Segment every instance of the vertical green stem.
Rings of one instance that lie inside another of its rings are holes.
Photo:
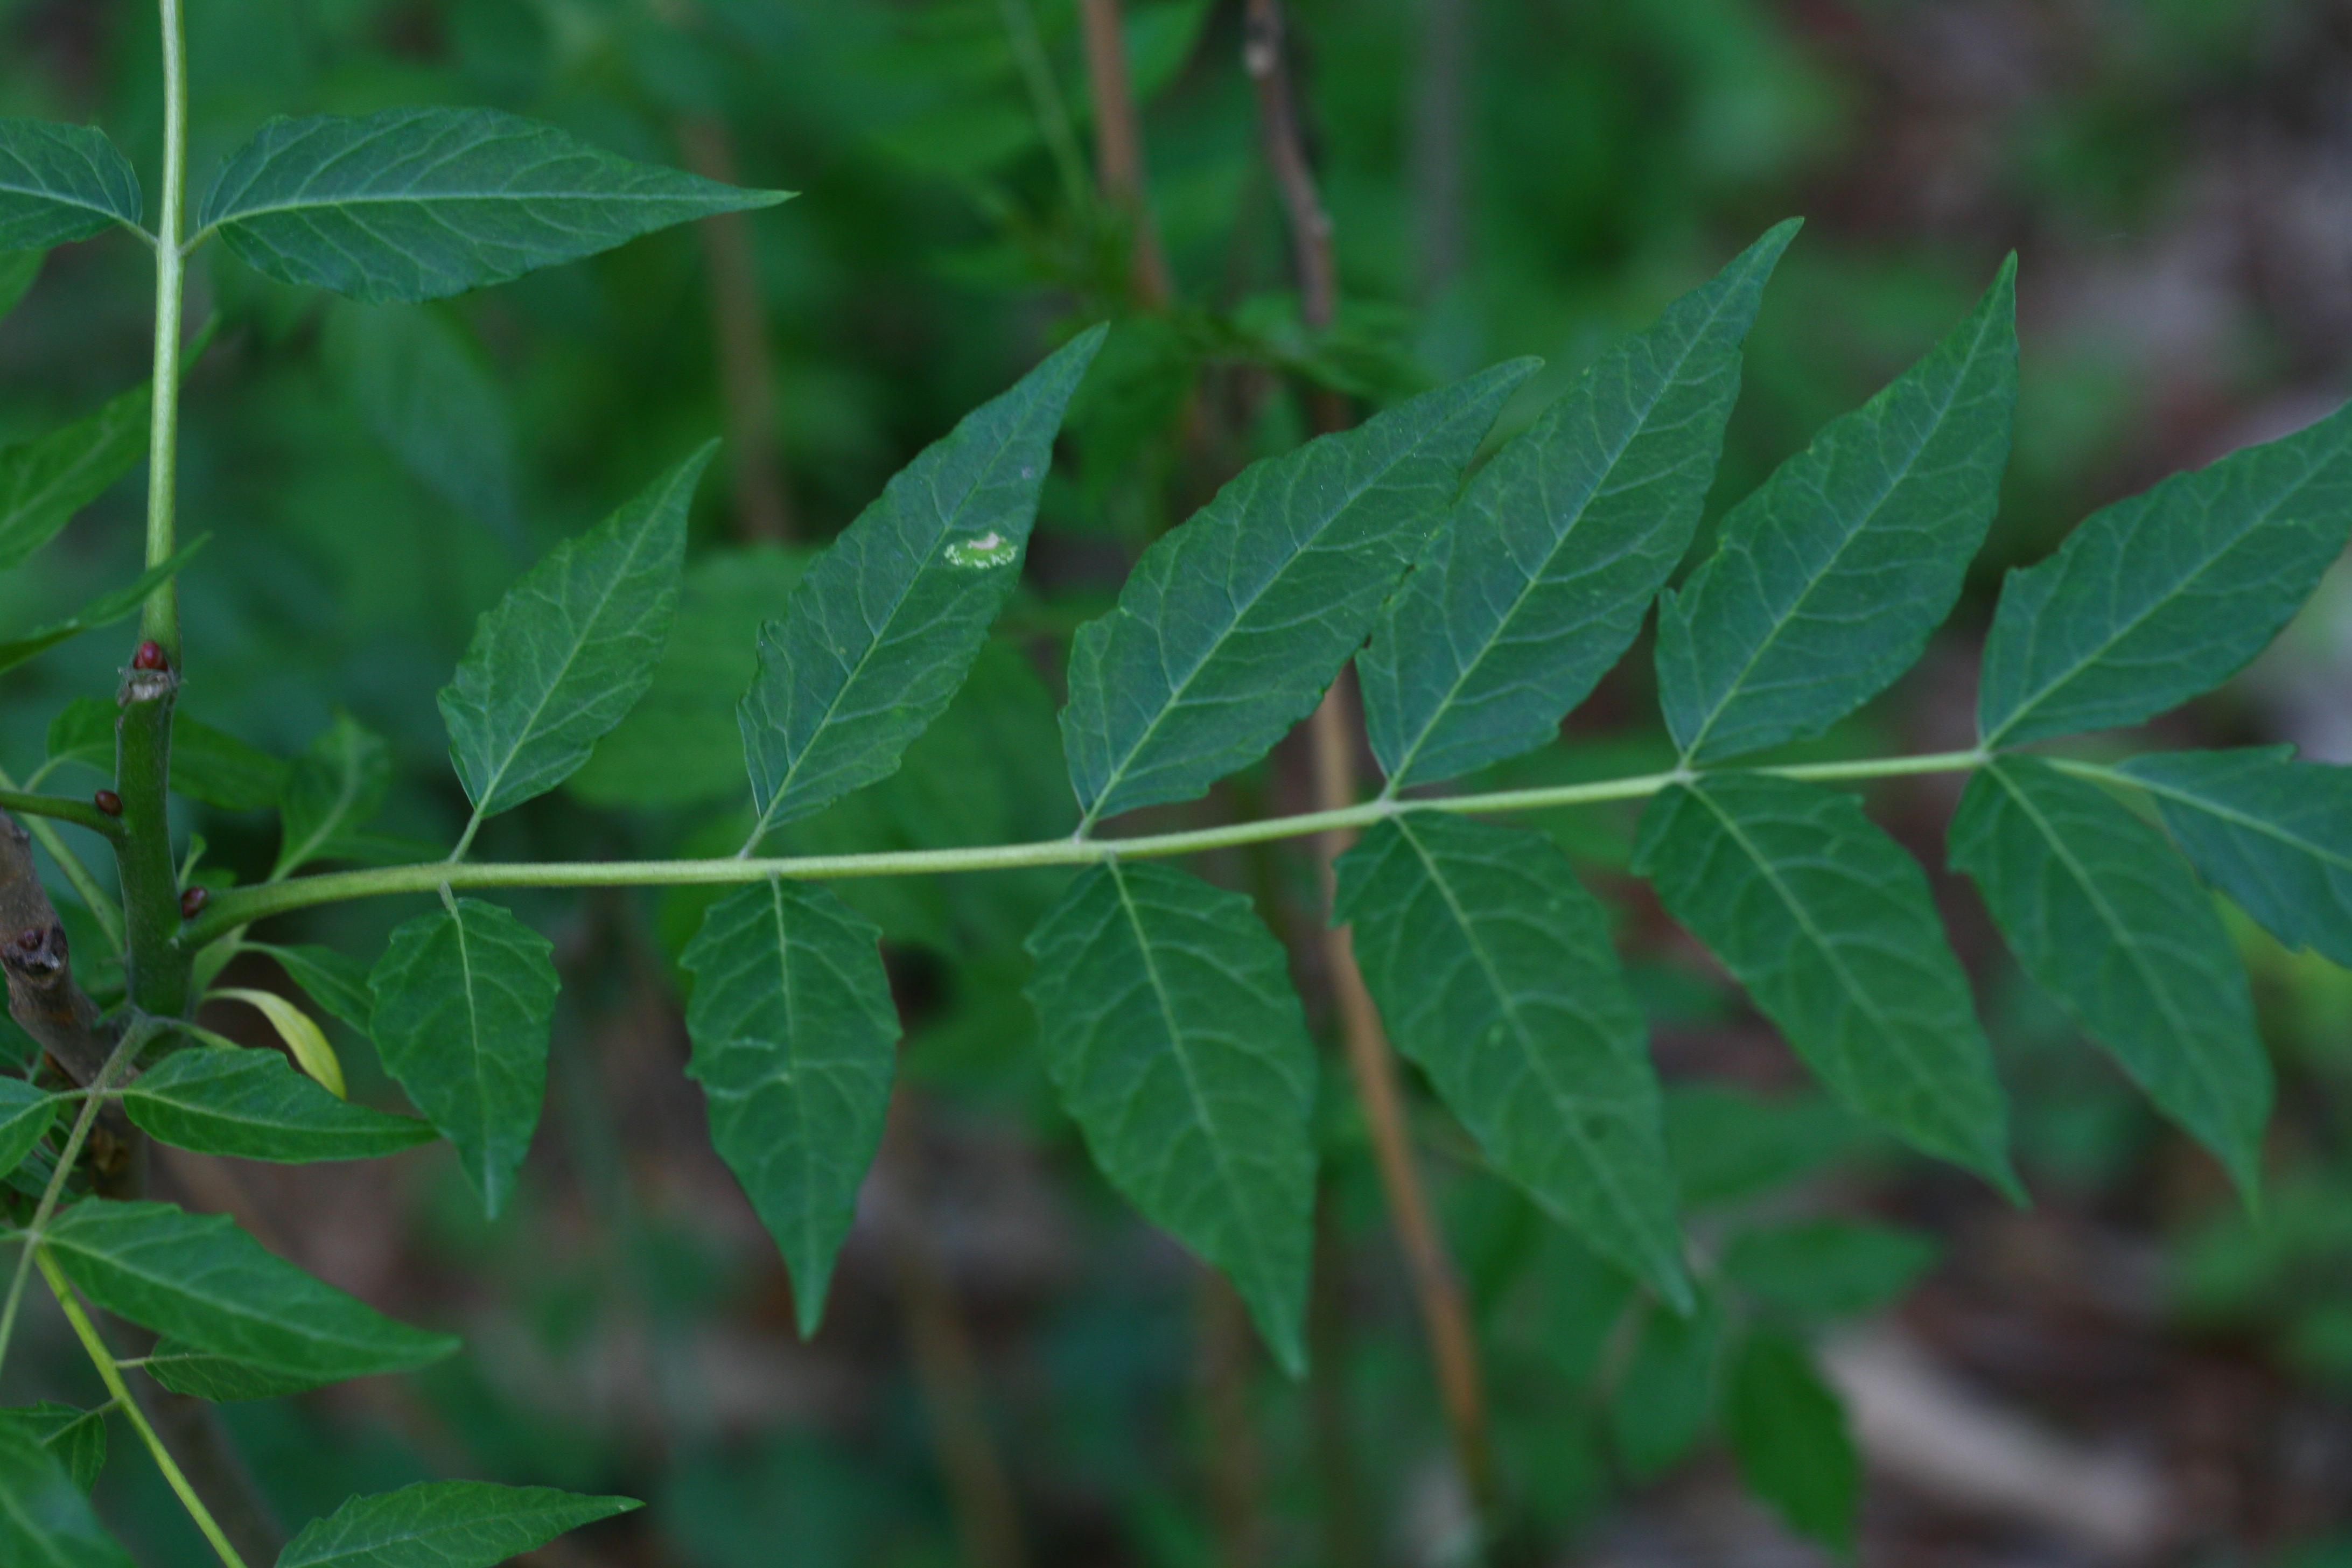
[[[124,1384],[120,1366],[73,1292],[71,1286],[45,1250],[37,1253],[42,1274],[114,1401],[151,1454],[169,1485],[226,1568],[248,1568],[169,1452]]]
[[[131,1001],[152,1015],[169,1017],[185,1011],[188,987],[188,958],[182,944],[177,868],[171,851],[167,794],[172,720],[182,659],[175,589],[168,581],[149,596],[142,623],[143,636],[163,648],[166,668],[131,669],[123,684],[118,733],[117,792],[122,801],[124,837],[119,847]],[[156,220],[157,282],[146,559],[151,565],[167,559],[174,549],[176,457],[184,268],[182,239],[186,130],[185,60],[180,0],[159,0],[164,91],[165,128],[162,200]]]
[[[174,550],[177,433],[184,259],[182,246],[186,128],[185,55],[180,0],[159,0],[165,111],[162,199],[156,219],[156,289],[150,451],[150,470],[145,561],[151,567],[169,558]],[[175,586],[167,580],[149,595],[142,620],[143,636],[159,643],[177,668],[180,646]]]

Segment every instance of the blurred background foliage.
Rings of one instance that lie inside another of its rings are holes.
[[[191,716],[284,759],[348,713],[390,744],[381,853],[446,844],[464,817],[433,703],[479,613],[525,564],[714,430],[732,438],[702,502],[681,630],[647,702],[560,795],[491,825],[484,854],[549,858],[726,852],[742,833],[732,703],[785,585],[900,463],[1081,323],[1118,323],[1069,425],[1022,595],[966,693],[894,779],[795,831],[804,850],[988,842],[1069,829],[1053,715],[1066,632],[1108,602],[1131,557],[1250,458],[1304,438],[1316,388],[1365,405],[1521,353],[1550,362],[1504,419],[1516,428],[1604,347],[1784,215],[1807,216],[1751,340],[1717,510],[1931,342],[2014,247],[2025,352],[2014,471],[1970,596],[1920,671],[1820,745],[1827,752],[1966,744],[1975,647],[2000,569],[2041,555],[2089,508],[2332,406],[2352,344],[2352,5],[2322,0],[1295,0],[1292,44],[1307,135],[1335,231],[1340,308],[1328,330],[1305,325],[1232,0],[1126,0],[1125,39],[1149,180],[1148,221],[1101,195],[1079,0],[190,0],[195,178],[269,115],[478,102],[551,121],[623,153],[803,193],[798,200],[439,307],[325,306],[206,257],[192,305],[219,329],[189,386],[182,515],[212,541],[183,579]],[[1460,1560],[1465,1502],[1346,1076],[1328,1073],[1318,1375],[1292,1386],[1263,1363],[1230,1300],[1094,1178],[1038,1076],[1018,941],[1058,885],[1042,875],[846,885],[883,930],[909,1035],[902,1103],[819,1339],[796,1344],[782,1268],[707,1144],[684,1063],[674,956],[700,914],[689,895],[516,900],[556,941],[566,984],[548,1111],[518,1205],[486,1227],[446,1152],[292,1173],[160,1152],[159,1184],[403,1316],[463,1330],[469,1356],[436,1372],[232,1411],[263,1489],[293,1519],[432,1473],[632,1492],[654,1506],[540,1554],[545,1563],[718,1568],[945,1563],[1437,1563]],[[1801,1564],[1856,1531],[1864,1561],[1906,1563],[2352,1563],[2352,978],[2239,925],[2284,1081],[2269,1203],[2256,1220],[2000,956],[1979,909],[1939,879],[2014,1091],[2032,1211],[1880,1144],[1811,1094],[1784,1049],[1622,871],[1632,817],[1593,810],[1549,825],[1623,911],[1622,941],[1652,1013],[1709,1306],[1675,1321],[1479,1170],[1465,1139],[1424,1101],[1417,1126],[1477,1314],[1513,1544],[1527,1562]],[[146,374],[149,258],[119,236],[53,254],[0,330],[0,442],[89,411]],[[153,13],[131,0],[0,0],[0,113],[99,121],[151,171],[160,120]],[[2276,650],[2228,690],[2165,722],[2176,743],[2294,740],[2313,757],[2352,762],[2352,577],[2342,572]],[[0,584],[0,625],[26,625],[136,568],[135,479]],[[1641,656],[1568,723],[1570,745],[1498,771],[1526,784],[1651,765],[1664,747]],[[29,773],[67,701],[110,693],[121,638],[96,637],[9,672],[0,691],[0,762]],[[1318,997],[1312,868],[1287,851],[1207,868],[1258,895]],[[100,1498],[144,1563],[205,1561],[156,1481],[123,1463]],[[231,782],[188,818],[214,878],[265,873],[276,844]],[[1949,795],[1933,782],[1889,787],[1875,805],[1932,865]],[[1217,810],[1297,807],[1305,784],[1287,748],[1219,799]],[[401,909],[320,913],[299,935],[372,956]],[[1135,283],[1139,239],[1164,253],[1169,295]],[[54,1393],[87,1398],[52,1322]],[[393,1092],[347,1034],[359,1093]]]

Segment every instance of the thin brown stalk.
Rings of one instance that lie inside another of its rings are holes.
[[[1171,276],[1149,202],[1139,115],[1132,89],[1118,0],[1079,0],[1095,132],[1097,179],[1104,197],[1126,220],[1131,240],[1132,287],[1136,304],[1147,310],[1165,309],[1172,296]]]
[[[1481,1517],[1491,1518],[1496,1494],[1481,1369],[1468,1307],[1415,1161],[1398,1071],[1375,1008],[1353,956],[1349,932],[1342,927],[1322,933],[1328,976],[1349,1068],[1366,1118],[1388,1205],[1405,1260],[1465,1486]],[[1265,152],[1292,235],[1304,321],[1315,330],[1328,328],[1337,312],[1338,287],[1331,228],[1306,153],[1296,89],[1288,67],[1284,13],[1278,0],[1247,0],[1244,60],[1259,99]],[[1309,722],[1312,764],[1318,809],[1353,805],[1357,795],[1357,725],[1343,677],[1326,695]],[[1355,836],[1342,829],[1318,837],[1318,857],[1327,904],[1333,888],[1333,864]],[[1318,426],[1330,430],[1346,423],[1345,401],[1326,390],[1314,408]]]
[[[704,218],[698,226],[710,293],[710,317],[723,405],[738,536],[750,541],[783,541],[793,536],[792,512],[777,433],[779,412],[766,308],[759,285],[756,252],[748,215],[734,211]],[[698,116],[681,120],[675,132],[688,165],[705,177],[729,184],[738,184],[731,134],[717,117]]]
[[[1199,1374],[1209,1443],[1206,1471],[1219,1562],[1225,1568],[1254,1568],[1266,1560],[1262,1454],[1249,1404],[1255,1350],[1255,1337],[1241,1296],[1222,1275],[1203,1269],[1197,1303],[1199,1325]]]

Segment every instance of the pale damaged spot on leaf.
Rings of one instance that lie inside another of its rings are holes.
[[[969,569],[986,569],[1012,563],[1019,549],[1017,542],[993,530],[975,537],[953,542],[946,547],[946,559],[950,565]]]

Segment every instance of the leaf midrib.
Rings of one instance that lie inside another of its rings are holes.
[[[2077,884],[2151,994],[2177,1040],[2186,1046],[2198,1038],[2199,1032],[2189,1027],[2178,1010],[2169,989],[2161,984],[2140,944],[2135,942],[2108,900],[2053,825],[2009,775],[2009,770],[1995,760],[1984,771],[1998,783],[2050,847],[2053,855]],[[2233,1118],[2227,1114],[2228,1098],[2202,1054],[2193,1049],[2184,1052],[2192,1072],[2206,1091],[2208,1109],[2223,1112],[2219,1119],[2234,1132]]]
[[[1832,552],[1775,620],[1716,701],[1680,758],[1686,766],[1696,757],[1716,725],[1736,700],[1757,668],[1817,589],[1825,582],[1907,479],[1930,443],[1938,435],[1976,365],[1997,312],[1988,311],[1936,414],[1877,494],[1849,528]],[[1778,474],[1765,481],[1768,489]]]
[[[643,551],[661,525],[662,516],[680,485],[699,478],[700,467],[693,466],[693,475],[676,473],[657,501],[649,507],[646,523],[635,531],[624,562],[614,570],[580,626],[559,668],[544,686],[511,744],[484,788],[477,816],[490,815],[489,803],[496,801],[499,785],[521,752],[536,737],[533,732],[556,691],[561,689],[592,639],[592,633],[622,587],[635,574]],[[487,691],[481,707],[485,718],[495,720]],[[576,548],[570,559],[577,559]]]
[[[1087,806],[1077,831],[1082,837],[1092,828],[1139,756],[1169,718],[1182,707],[1191,687],[1234,635],[1234,631],[1335,522],[1406,460],[1418,453],[1463,412],[1457,408],[1430,427],[1333,505],[1301,543],[1234,611],[1215,638],[1194,658],[1180,680],[1171,687],[1159,710],[1111,770]],[[1101,624],[1107,626],[1122,616],[1139,623],[1142,620],[1122,604],[1116,605]]]
[[[1795,920],[1797,926],[1826,962],[1844,990],[1884,1038],[1890,1042],[1913,1081],[1931,1090],[1931,1099],[1940,1100],[1937,1079],[1919,1061],[1906,1037],[1858,982],[1841,953],[1813,920],[1809,907],[1793,894],[1779,869],[1743,830],[1736,819],[1703,787],[1685,786],[1718,820],[1736,846],[1749,858]],[[1849,1056],[1844,1064],[1850,1068],[1856,1065]]]
[[[1130,929],[1171,1048],[1199,1124],[1208,1130],[1221,1189],[1224,1192],[1229,1216],[1236,1223],[1234,1228],[1252,1262],[1252,1270],[1260,1290],[1271,1295],[1279,1279],[1264,1250],[1250,1215],[1252,1206],[1243,1201],[1245,1189],[1236,1186],[1223,1132],[1202,1092],[1186,1035],[1164,981],[1154,948],[1128,888],[1125,868],[1115,859],[1105,863]]]
[[[773,828],[777,810],[787,801],[803,765],[832,723],[849,690],[857,683],[927,571],[932,570],[931,552],[972,500],[994,478],[998,466],[1019,442],[1036,403],[1034,394],[1020,406],[1018,417],[1012,421],[1012,430],[989,458],[980,476],[968,485],[951,512],[940,510],[936,481],[928,479],[925,488],[931,496],[938,525],[924,552],[894,592],[879,628],[869,623],[866,646],[830,699],[823,713],[808,731],[808,740],[792,758],[739,856],[747,858]],[[788,652],[781,637],[775,640],[780,652]],[[755,685],[764,674],[755,675]]]
[[[1590,510],[1591,505],[1676,381],[1709,331],[1720,320],[1737,289],[1728,289],[1675,361],[1672,370],[1661,377],[1655,393],[1586,489],[1573,519],[1558,533],[1539,567],[1528,574],[1507,609],[1496,618],[1482,647],[1459,668],[1456,678],[1433,710],[1392,773],[1387,793],[1391,795],[1409,779],[1412,767],[1445,715],[1450,711],[1463,689],[1524,608],[1539,581],[1543,583]]]
[[[1677,1259],[1657,1254],[1637,1207],[1623,1188],[1613,1163],[1601,1158],[1576,1112],[1573,1094],[1563,1090],[1524,1021],[1515,994],[1500,976],[1467,913],[1431,853],[1413,829],[1408,816],[1396,818],[1399,832],[1413,849],[1475,957],[1492,994],[1508,1019],[1527,1059],[1545,1086],[1554,1105],[1567,1111],[1560,1118],[1590,1169],[1601,1179],[1622,1224],[1647,1254],[1663,1279],[1678,1279]]]
[[[2320,468],[2341,454],[2345,443],[2341,439],[2324,457],[2315,457],[2293,482],[2282,489],[2260,512],[2178,576],[2161,595],[2158,595],[2095,648],[2075,660],[2072,666],[2016,703],[1998,729],[1982,738],[1982,746],[1991,749],[2058,691],[2079,679],[2148,620],[2176,602],[2193,583],[2240,545],[2311,483]],[[2042,618],[2039,613],[2028,635],[2029,652],[2041,633]],[[2200,510],[2210,510],[2210,502],[2200,504]],[[2046,611],[2049,602],[2046,598],[2040,608]]]

